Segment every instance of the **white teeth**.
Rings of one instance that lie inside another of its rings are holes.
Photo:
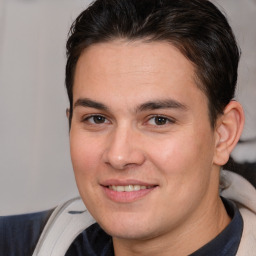
[[[125,187],[123,186],[116,186],[116,191],[121,192],[125,191]]]
[[[134,191],[138,191],[142,188],[138,185],[134,185],[133,187]]]
[[[123,191],[127,192],[138,191],[143,189],[152,188],[152,186],[146,186],[134,185],[120,186],[116,186],[112,185],[108,187],[110,188],[109,189],[119,192],[125,192]]]
[[[134,191],[134,189],[133,185],[127,185],[129,186],[125,186],[125,191],[127,192]]]

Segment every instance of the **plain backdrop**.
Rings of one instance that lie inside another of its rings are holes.
[[[68,199],[78,195],[74,179],[69,153],[68,123],[65,115],[65,111],[68,105],[64,82],[65,60],[65,44],[69,27],[77,15],[88,5],[90,1],[80,0],[0,0],[0,201],[1,205],[0,215],[24,213],[49,209]],[[242,103],[245,109],[247,119],[243,139],[250,139],[256,137],[256,49],[256,0],[220,0],[216,2],[224,8],[237,36],[243,53],[239,72],[238,93],[237,97]],[[246,143],[238,146],[233,154],[237,161],[256,161],[256,143]]]

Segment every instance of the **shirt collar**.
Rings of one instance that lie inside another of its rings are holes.
[[[242,234],[243,228],[243,220],[241,215],[238,209],[233,202],[223,198],[222,199],[227,212],[232,220],[224,230],[212,240],[208,243],[190,255],[191,256],[217,256],[215,255],[222,256],[235,256],[239,246]]]
[[[221,198],[224,204],[227,212],[232,220],[224,230],[216,237],[208,243],[190,255],[191,256],[217,256],[235,256],[239,246],[242,234],[243,228],[243,220],[240,213],[238,209],[234,203],[224,198]],[[100,227],[97,223],[95,223],[84,231],[74,242],[73,245],[74,247],[76,243],[80,248],[79,244],[83,243],[84,253],[89,251],[95,253],[91,255],[114,256],[113,244],[111,236],[107,235]]]

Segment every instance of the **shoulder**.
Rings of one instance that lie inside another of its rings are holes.
[[[50,255],[65,255],[65,254],[72,243],[80,233],[93,224],[95,221],[87,210],[80,197],[69,200],[55,208],[44,229],[37,244],[33,255],[41,256]]]
[[[65,255],[70,256],[68,255],[114,255],[113,245],[111,236],[106,233],[99,225],[98,223],[94,223],[79,234],[70,246]],[[80,253],[76,254],[76,252]]]
[[[25,255],[31,255],[35,246],[44,227],[53,210],[49,210],[42,212],[18,215],[0,217],[0,252],[4,255],[12,256]]]
[[[241,256],[246,255],[250,256],[254,256],[255,255],[256,247],[256,213],[254,212],[253,212],[247,208],[241,206],[239,210],[240,210],[244,223],[244,227],[240,245],[239,247],[238,254],[236,255]]]
[[[255,255],[256,247],[256,190],[254,186],[241,176],[235,173],[227,171],[222,171],[221,176],[221,182],[224,187],[221,193],[222,196],[227,198],[233,201],[237,206],[242,216],[243,222],[244,222],[244,226],[241,241],[238,250],[237,255],[242,256],[244,255],[251,256]]]

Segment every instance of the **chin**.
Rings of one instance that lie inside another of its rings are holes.
[[[129,239],[134,240],[132,239],[141,240],[148,239],[154,236],[153,233],[154,233],[152,227],[152,222],[146,220],[148,219],[142,216],[125,216],[121,214],[116,215],[114,214],[113,213],[112,218],[105,219],[105,221],[98,221],[99,224],[105,232],[109,234],[110,236],[115,237],[121,239]]]
[[[106,230],[103,226],[103,228],[107,234],[108,233],[111,236],[115,238],[121,239],[134,240],[146,240],[151,238],[155,236],[148,230],[144,230],[146,229],[141,230],[136,228],[130,228],[132,227],[126,228],[117,228],[119,227],[111,228],[106,228]]]

